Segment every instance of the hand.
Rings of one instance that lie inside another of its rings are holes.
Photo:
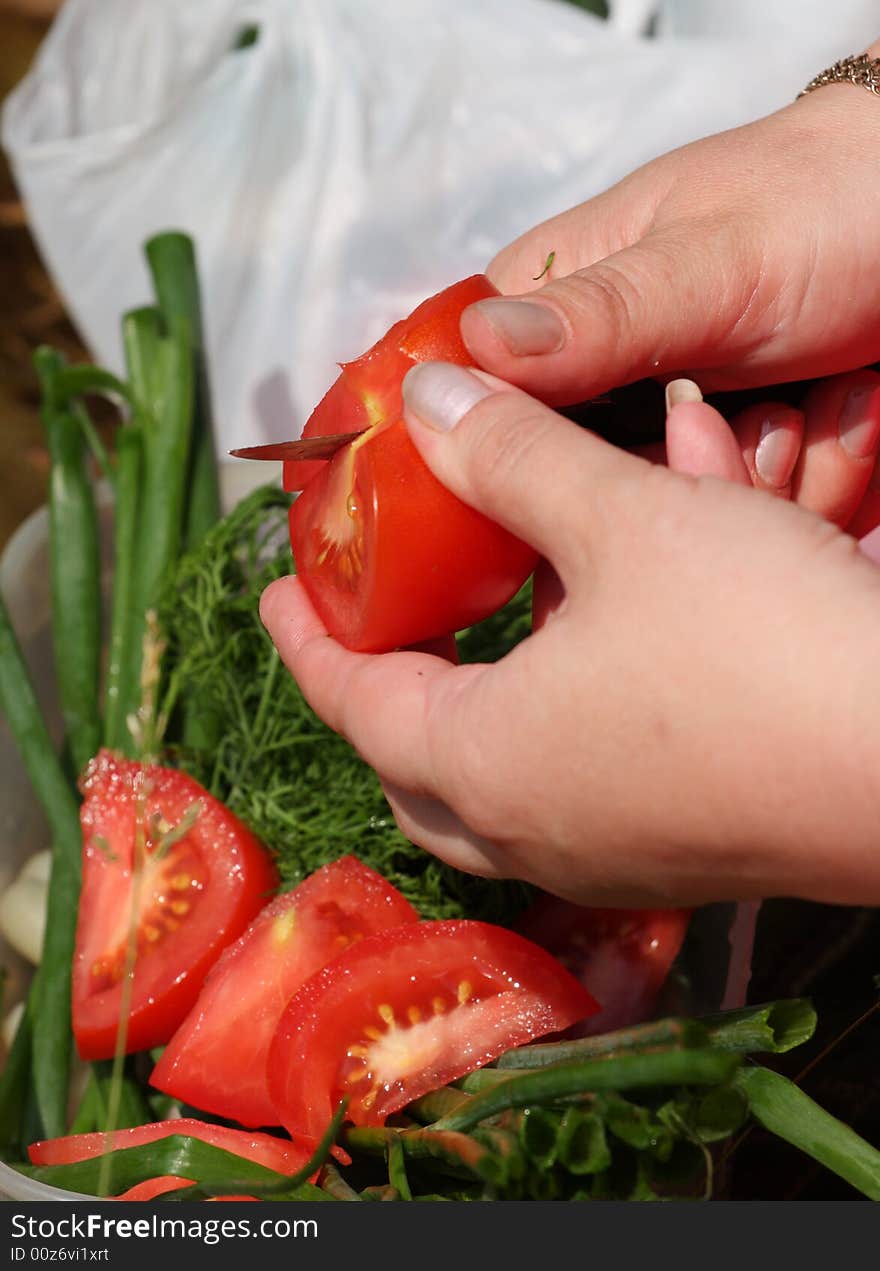
[[[528,232],[498,256],[488,271],[500,290],[527,298],[484,300],[464,313],[461,332],[478,365],[550,403],[572,403],[641,377],[689,374],[707,391],[816,377],[862,366],[880,359],[880,328],[876,314],[874,262],[880,259],[880,220],[873,211],[880,196],[880,167],[872,160],[880,118],[880,103],[862,89],[845,84],[823,87],[764,120],[678,149],[638,170],[610,190]],[[548,277],[536,279],[551,251],[555,253]]]
[[[265,592],[262,613],[274,641],[316,712],[351,741],[381,777],[400,827],[416,842],[463,869],[492,876],[517,876],[581,904],[682,905],[783,894],[843,903],[870,903],[880,895],[880,860],[876,851],[878,722],[874,650],[880,610],[880,573],[859,554],[854,540],[801,508],[725,482],[687,477],[612,448],[504,384],[459,368],[424,363],[405,382],[408,426],[428,465],[451,490],[533,544],[556,573],[562,600],[543,626],[496,665],[456,667],[428,653],[351,654],[328,638],[295,579],[283,579]]]
[[[757,402],[736,414],[728,425],[719,413],[700,401],[699,388],[689,380],[675,380],[667,386],[667,402],[680,402],[668,416],[665,446],[644,448],[641,453],[684,474],[719,476],[794,501],[861,538],[880,523],[880,491],[875,459],[880,441],[880,375],[868,368],[814,382],[798,408],[780,401]]]

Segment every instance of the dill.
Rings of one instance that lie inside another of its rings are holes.
[[[512,920],[532,895],[526,884],[479,879],[456,871],[409,842],[397,828],[376,776],[352,748],[315,716],[276,653],[257,615],[259,594],[271,580],[291,572],[287,522],[289,496],[275,486],[265,486],[246,498],[206,536],[202,544],[181,559],[159,612],[173,669],[165,710],[189,708],[194,703],[211,722],[212,746],[173,746],[173,760],[221,800],[275,853],[284,888],[293,886],[320,865],[351,852],[390,879],[425,918],[469,917],[504,923]],[[463,660],[493,660],[527,632],[529,597],[525,589],[508,607],[461,638]]]

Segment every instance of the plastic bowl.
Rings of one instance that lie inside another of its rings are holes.
[[[57,701],[51,633],[51,603],[49,585],[48,512],[44,506],[30,515],[13,534],[0,558],[0,589],[9,609],[41,705],[55,740],[60,742],[62,727]],[[4,719],[0,723],[0,888],[6,888],[27,858],[49,845],[49,828],[32,792],[30,782]],[[242,463],[221,465],[221,488],[225,510],[258,485],[266,483],[277,473],[277,465]],[[37,1201],[83,1199],[82,1195],[35,1182],[0,1161],[0,1200]],[[0,939],[0,963],[8,969],[9,1000],[19,999],[30,976],[30,967]],[[106,490],[98,493],[102,516],[103,567],[105,579],[109,584],[110,500]]]

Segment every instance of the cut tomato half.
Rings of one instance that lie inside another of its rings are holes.
[[[72,977],[72,1026],[82,1059],[112,1058],[116,1047],[132,935],[136,956],[127,1015],[126,1051],[138,1051],[167,1042],[193,1005],[207,973],[225,946],[239,936],[277,886],[277,874],[268,852],[237,818],[188,776],[176,770],[136,764],[103,750],[88,766],[82,784],[83,875]]]
[[[585,1035],[640,1023],[652,1017],[662,988],[681,949],[693,911],[689,909],[610,909],[582,907],[549,895],[541,895],[519,919],[515,929],[553,954],[582,984],[587,985],[601,1004],[599,1012],[573,1030]]]
[[[395,323],[381,339],[359,358],[341,365],[341,374],[312,413],[302,432],[304,438],[354,431],[400,417],[402,409],[402,380],[411,366],[420,361],[435,360],[467,364],[471,360],[460,335],[460,319],[465,308],[479,300],[500,294],[485,275],[471,275],[422,302],[407,318]],[[283,468],[283,487],[290,491],[302,489],[321,469],[326,461],[288,461]]]
[[[412,924],[370,937],[355,945],[310,979],[290,1001],[274,1038],[269,1054],[269,1087],[279,1120],[291,1133],[320,1137],[343,1096],[348,1098],[347,1117],[357,1124],[383,1124],[387,1117],[414,1099],[491,1061],[504,1051],[571,1024],[598,1009],[592,996],[549,954],[509,930],[479,922],[450,920]]]
[[[345,646],[357,651],[380,652],[454,632],[478,622],[505,604],[530,574],[538,558],[534,550],[477,511],[461,502],[436,479],[416,452],[403,420],[369,432],[340,450],[294,502],[290,510],[290,531],[297,573],[327,630]]]
[[[199,1109],[250,1126],[277,1124],[266,1075],[269,1047],[286,1004],[305,980],[349,947],[373,933],[418,920],[418,914],[394,886],[351,855],[318,869],[293,890],[280,896],[264,908],[241,938],[227,949],[212,970],[195,1005],[166,1048],[150,1078],[152,1085]]]
[[[407,371],[418,362],[438,359],[466,365],[470,360],[459,330],[462,311],[473,302],[499,294],[484,275],[473,275],[425,301],[360,358],[343,365],[340,376],[313,413],[301,435],[311,437],[365,430],[327,461],[291,461],[284,466],[285,489],[302,491],[290,510],[290,535],[297,573],[328,632],[352,650],[379,652],[444,636],[480,621],[508,601],[531,573],[538,559],[534,550],[453,495],[432,475],[411,441],[402,418],[402,381]]]

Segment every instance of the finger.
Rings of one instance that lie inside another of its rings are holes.
[[[713,363],[722,348],[726,362],[746,348],[747,333],[738,334],[738,321],[756,284],[747,267],[731,268],[729,244],[723,252],[709,225],[698,235],[670,228],[649,232],[645,238],[583,269],[552,281],[526,296],[491,298],[466,308],[461,321],[462,336],[477,365],[553,404],[579,402],[613,387],[645,377]]]
[[[260,615],[280,654],[312,708],[332,728],[346,737],[371,766],[399,785],[431,794],[442,774],[436,769],[429,752],[428,716],[446,710],[445,700],[488,668],[478,666],[454,667],[442,658],[425,653],[404,651],[379,656],[349,652],[330,637],[311,605],[299,579],[290,576],[273,583],[262,593]]]
[[[648,229],[657,204],[668,188],[670,178],[661,177],[660,165],[649,165],[632,174],[623,181],[582,204],[566,210],[528,231],[496,255],[485,272],[503,294],[526,293],[537,289],[552,279],[563,277],[617,252],[642,238]]]
[[[675,471],[697,477],[710,476],[741,484],[749,484],[749,475],[736,439],[728,423],[720,413],[702,400],[698,387],[692,381],[679,379],[670,382],[667,386],[666,450],[668,467]]]
[[[880,442],[880,374],[866,369],[828,378],[813,386],[804,399],[805,435],[801,453],[792,478],[792,496],[802,506],[842,527],[847,527],[857,511],[870,483]]]
[[[485,877],[500,878],[509,876],[509,867],[505,865],[501,852],[493,844],[470,831],[461,820],[442,800],[415,794],[383,779],[383,789],[399,829],[410,841],[437,856],[448,864],[465,872]]]
[[[459,652],[454,632],[449,634],[407,646],[408,651],[425,653],[443,659],[452,664],[459,664]]]
[[[531,545],[554,566],[564,582],[583,563],[585,523],[596,529],[601,502],[648,466],[644,461],[609,445],[520,392],[489,377],[451,364],[424,362],[409,371],[403,382],[405,419],[415,444],[438,479],[462,500]]]
[[[805,431],[804,413],[800,410],[784,403],[765,402],[750,406],[734,417],[731,424],[751,482],[755,487],[785,498],[790,498],[792,493],[792,476],[803,447]]]
[[[536,568],[533,579],[532,616],[533,629],[538,630],[545,625],[548,620],[561,610],[565,597],[565,590],[560,578],[549,562],[541,560]]]
[[[880,462],[875,461],[874,467],[867,488],[857,509],[853,516],[846,525],[847,532],[858,539],[870,534],[880,525]]]

